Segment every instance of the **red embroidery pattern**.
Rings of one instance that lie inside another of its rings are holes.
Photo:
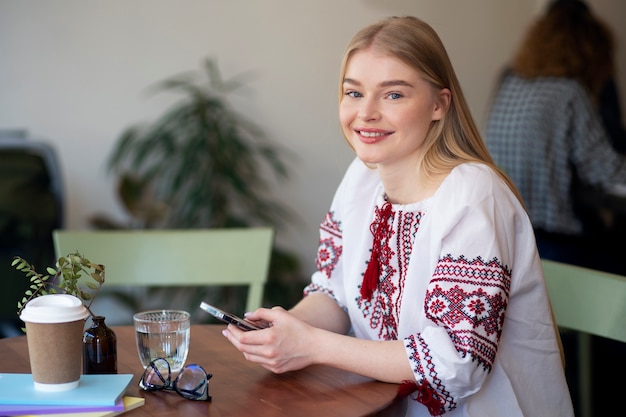
[[[368,317],[371,329],[378,329],[378,338],[382,340],[397,340],[398,319],[408,264],[410,260],[414,240],[422,217],[422,213],[406,212],[399,211],[390,218],[394,222],[388,229],[387,236],[381,236],[380,242],[378,264],[379,273],[378,284],[370,301],[361,297],[356,300],[364,317]],[[380,210],[377,210],[373,224],[380,221]]]
[[[426,316],[437,324],[447,329],[449,335],[456,349],[464,356],[468,355],[479,364],[483,366],[484,372],[490,372],[495,358],[497,344],[500,338],[511,284],[511,271],[496,259],[486,262],[479,257],[470,262],[461,255],[457,260],[448,254],[438,262],[428,287],[424,303]],[[432,358],[430,348],[419,333],[406,338],[406,349],[411,352],[410,359],[416,379],[417,400],[427,406],[431,415],[440,415],[457,407],[457,403],[443,384]],[[403,387],[403,393],[410,391],[408,387]],[[437,410],[437,401],[440,406]]]
[[[418,394],[414,400],[423,403],[428,409],[430,414],[434,416],[442,415],[446,411],[454,410],[458,406],[452,395],[448,392],[440,379],[434,367],[429,347],[419,335],[412,335],[404,341],[407,341],[406,348],[413,352],[410,358],[413,367],[413,373],[420,376],[417,379],[419,384],[414,382],[415,386],[412,391],[409,387],[403,383],[399,388],[398,395],[408,395],[414,390],[418,390]]]
[[[439,416],[443,414],[445,410],[443,410],[436,391],[433,390],[428,383],[428,381],[424,379],[421,384],[418,385],[415,381],[409,380],[404,380],[400,386],[399,386],[397,395],[400,397],[406,397],[415,392],[417,392],[416,398],[415,400],[425,405],[432,416]]]
[[[462,256],[454,260],[449,254],[438,262],[426,293],[424,304],[427,317],[436,323],[446,328],[458,352],[469,355],[484,367],[486,371],[490,371],[497,351],[497,344],[500,338],[510,289],[511,272],[495,259],[485,263],[480,257],[472,261],[468,261]]]
[[[336,220],[333,212],[328,212],[320,226],[321,232],[328,234],[326,238],[321,237],[319,243],[316,260],[316,265],[317,269],[325,274],[327,278],[331,277],[334,269],[340,258],[342,253],[342,248],[341,244],[335,245],[335,240],[341,240],[342,233],[341,228],[341,223]]]
[[[322,293],[327,295],[336,301],[337,301],[333,291],[330,289],[313,283],[309,283],[304,289],[303,292],[304,296],[306,296],[313,293]]]
[[[360,290],[361,297],[368,301],[371,300],[373,292],[377,289],[381,272],[381,265],[389,265],[389,259],[395,254],[390,249],[386,241],[392,237],[393,232],[389,223],[393,223],[393,212],[391,203],[385,202],[381,209],[375,208],[375,218],[369,227],[373,237],[372,247],[370,251],[370,259],[364,274]]]
[[[411,256],[414,240],[419,228],[423,213],[419,212],[415,213],[409,212],[398,212],[399,221],[397,237],[398,237],[396,244],[398,249],[397,254],[398,286],[400,293],[396,300],[395,310],[400,311],[402,298],[401,297],[407,276],[407,271]]]

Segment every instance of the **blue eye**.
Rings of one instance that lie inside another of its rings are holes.
[[[395,100],[402,98],[402,95],[398,93],[390,93],[388,96],[390,99]]]
[[[346,94],[345,95],[349,96],[353,98],[359,98],[363,96],[359,93],[355,91],[348,91],[344,93]]]

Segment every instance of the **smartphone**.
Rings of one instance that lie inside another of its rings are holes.
[[[203,301],[199,307],[213,316],[227,323],[233,324],[240,328],[240,329],[248,331],[253,330],[259,330],[267,326],[260,325],[230,313],[225,312]]]

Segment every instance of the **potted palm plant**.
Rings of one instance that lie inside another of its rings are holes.
[[[99,214],[89,220],[95,228],[195,228],[269,226],[278,229],[297,219],[290,210],[270,194],[272,181],[285,181],[289,175],[287,160],[293,157],[288,151],[270,140],[260,128],[230,105],[229,95],[243,84],[244,76],[224,81],[214,59],[206,59],[203,70],[169,78],[156,84],[150,91],[179,94],[181,98],[152,123],[133,125],[122,132],[107,163],[109,171],[118,177],[117,189],[118,195],[131,220],[127,223],[121,223]],[[275,248],[271,260],[267,298],[288,293],[300,295],[300,290],[285,291],[293,277],[298,275],[299,263],[296,256],[286,251]],[[290,300],[272,300],[272,303],[290,303]],[[197,294],[194,303],[204,294]]]
[[[208,58],[205,62],[205,72],[185,74],[167,79],[155,85],[152,91],[182,93],[182,99],[151,123],[134,125],[124,130],[118,140],[108,161],[108,170],[119,176],[119,194],[134,223],[127,226],[150,228],[239,227],[257,223],[281,225],[292,215],[286,207],[278,203],[269,193],[269,174],[282,181],[289,177],[285,158],[288,152],[268,139],[262,130],[244,116],[236,112],[229,103],[228,95],[243,83],[236,80],[223,81],[215,61]],[[118,227],[97,216],[92,221],[103,227]]]

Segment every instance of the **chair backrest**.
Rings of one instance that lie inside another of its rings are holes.
[[[239,228],[213,229],[158,230],[98,230],[84,231],[54,230],[53,235],[55,250],[58,258],[77,251],[92,261],[106,265],[105,286],[181,287],[192,286],[248,286],[246,311],[252,311],[262,305],[264,286],[267,280],[274,235],[272,228]]]
[[[619,341],[626,342],[626,277],[563,263],[542,259],[542,265],[549,296],[558,326],[569,329]]]

